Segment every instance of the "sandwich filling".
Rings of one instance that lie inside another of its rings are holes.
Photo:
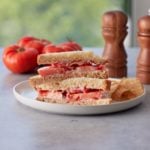
[[[76,89],[60,90],[55,91],[43,90],[37,89],[38,93],[38,98],[39,100],[46,99],[61,99],[65,100],[66,103],[69,103],[74,101],[89,100],[98,100],[106,98],[107,98],[111,97],[109,96],[109,92],[107,91],[105,91],[101,89],[97,89],[83,88],[76,88]]]
[[[81,61],[75,62],[76,61],[69,63],[61,63],[59,62],[51,64],[47,66],[41,67],[42,68],[38,69],[38,73],[42,76],[44,77],[45,76],[59,74],[64,74],[69,71],[75,70],[76,71],[83,72],[87,72],[88,70],[88,72],[92,71],[101,70],[103,71],[104,69],[104,65],[102,64],[97,64],[91,61],[87,62],[83,62]]]

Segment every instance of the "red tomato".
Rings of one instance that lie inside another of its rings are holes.
[[[101,93],[98,91],[94,91],[96,92],[91,92],[83,93],[85,92],[81,93],[68,93],[67,96],[67,100],[74,100],[87,99],[99,99],[101,97]]]
[[[18,41],[18,45],[22,47],[29,48],[34,48],[38,50],[40,55],[41,52],[42,53],[43,48],[47,45],[50,44],[51,44],[51,42],[45,39],[41,39],[31,36],[26,36],[22,38]]]
[[[22,47],[23,47],[29,42],[35,40],[37,40],[37,38],[30,36],[25,36],[23,37],[18,41],[18,45]]]
[[[69,51],[74,51],[76,50],[72,47],[68,45],[62,45],[60,46],[64,51],[68,52]]]
[[[33,40],[29,42],[23,47],[28,48],[33,48],[38,50],[39,54],[41,54],[44,47],[44,44],[39,40]]]
[[[82,50],[82,47],[77,43],[73,41],[67,41],[69,42],[65,42],[58,45],[61,46],[64,50],[69,51],[76,51],[80,50],[78,51]]]
[[[64,73],[65,71],[65,69],[63,68],[56,68],[49,66],[45,67],[43,67],[39,69],[38,68],[38,73],[42,76],[44,76],[56,74]]]
[[[48,40],[44,39],[40,39],[40,40],[45,46],[49,44],[53,44]]]
[[[50,44],[46,46],[45,46],[42,52],[43,53],[49,53],[60,52],[64,52],[64,49],[55,45],[51,44]]]
[[[82,47],[77,43],[73,41],[69,41],[68,44],[71,48],[72,47],[77,50],[82,50]]]
[[[34,70],[37,66],[37,60],[38,52],[37,50],[32,48],[26,49],[21,47],[17,45],[13,45],[9,46],[4,49],[3,56],[3,61],[7,68],[13,72],[16,73],[26,73]]]

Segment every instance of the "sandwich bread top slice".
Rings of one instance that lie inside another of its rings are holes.
[[[78,62],[82,61],[83,62],[88,62],[90,61],[94,63],[99,63],[103,64],[107,62],[106,60],[98,56],[94,55],[92,51],[74,51],[70,52],[58,53],[53,53],[43,54],[39,55],[37,59],[37,63],[40,65],[45,64],[51,64],[59,62],[61,63],[65,63]]]

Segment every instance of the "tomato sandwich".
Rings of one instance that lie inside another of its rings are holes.
[[[111,82],[110,81],[106,79],[90,78],[85,77],[82,77],[78,78],[70,78],[63,80],[51,79],[51,81],[44,84],[38,84],[32,85],[36,90],[38,93],[37,100],[50,103],[66,104],[81,105],[99,105],[110,104],[112,100],[110,96],[110,86]]]
[[[97,89],[95,89],[91,86],[90,89],[86,89],[86,84],[87,82],[89,86],[90,80],[92,86],[92,83],[96,83],[98,80],[98,83],[104,83],[108,77],[107,70],[106,72],[105,65],[107,61],[101,57],[96,55],[91,51],[73,51],[71,52],[53,53],[43,54],[39,55],[37,61],[38,64],[43,66],[42,67],[38,69],[38,75],[34,76],[29,79],[30,84],[38,93],[38,99],[41,100],[46,101],[55,97],[62,100],[62,96],[64,99],[64,93],[68,92],[67,89],[63,88],[65,82],[69,85],[75,84],[71,82],[77,82],[78,86],[73,89],[72,89],[75,93],[79,90],[81,93],[73,96],[76,99],[75,97],[81,95],[81,97],[97,94],[96,100],[97,99],[99,99],[103,94],[101,96],[101,88],[100,88],[97,83]],[[84,86],[80,88],[79,87],[81,81],[84,81]],[[68,100],[70,92],[66,94],[66,96],[65,100]],[[67,102],[66,101],[63,100],[63,102]],[[85,94],[81,94],[82,92]],[[54,102],[56,102],[55,99]]]

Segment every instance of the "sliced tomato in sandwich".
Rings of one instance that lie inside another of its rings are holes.
[[[83,72],[99,70],[103,70],[104,66],[102,65],[92,65],[91,63],[85,62],[87,63],[83,62],[85,63],[78,61],[80,62],[73,62],[69,64],[61,63],[56,63],[49,65],[51,66],[46,66],[39,69],[38,68],[38,73],[42,76],[52,75],[57,74],[62,74],[66,72],[67,71],[72,70],[76,70],[80,72]]]
[[[65,71],[65,69],[63,68],[57,68],[50,66],[45,66],[47,67],[43,67],[39,69],[38,68],[38,73],[42,76],[46,76],[51,75],[64,73]]]
[[[70,101],[73,100],[90,99],[97,99],[101,98],[101,92],[97,90],[98,91],[94,90],[96,91],[93,91],[89,92],[91,91],[87,92],[73,93],[68,93],[66,98],[68,98],[66,99]]]

